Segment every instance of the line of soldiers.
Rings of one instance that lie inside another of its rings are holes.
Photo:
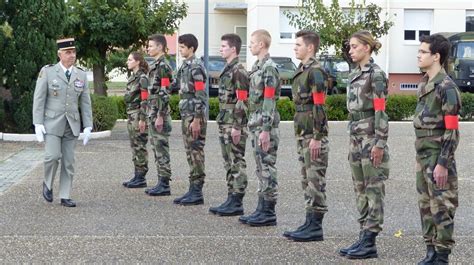
[[[279,143],[279,128],[280,116],[276,106],[281,88],[278,70],[269,53],[271,37],[267,30],[257,30],[251,34],[249,51],[258,59],[248,73],[238,59],[242,43],[237,34],[226,34],[221,37],[220,53],[227,63],[220,76],[219,87],[219,113],[217,121],[227,183],[227,198],[221,205],[208,208],[211,213],[221,216],[239,216],[239,222],[251,226],[273,226],[277,224],[275,209],[278,193],[276,160]],[[454,154],[459,141],[458,116],[461,105],[459,90],[442,67],[448,59],[449,41],[440,35],[422,36],[418,56],[418,65],[426,74],[419,85],[418,100],[413,123],[415,128],[417,161],[416,182],[423,233],[427,250],[426,257],[418,264],[447,264],[454,242],[452,237],[455,211],[458,205],[457,176]],[[348,53],[355,66],[349,77],[347,96],[347,107],[349,111],[349,156],[360,226],[359,237],[353,244],[340,250],[339,254],[350,259],[377,258],[376,237],[383,230],[385,182],[389,175],[388,118],[385,108],[388,91],[386,75],[370,56],[381,48],[381,44],[367,31],[358,31],[351,36]],[[327,211],[325,178],[329,154],[328,123],[324,105],[328,86],[327,75],[316,59],[320,41],[319,35],[313,31],[301,30],[296,34],[295,55],[301,62],[293,77],[292,94],[295,105],[294,128],[306,207],[305,222],[294,231],[285,231],[283,236],[294,241],[320,241],[324,240],[322,224],[324,215]],[[166,58],[167,43],[164,36],[156,34],[149,37],[147,51],[155,60],[149,67],[140,53],[134,52],[128,57],[127,64],[132,73],[127,85],[125,99],[127,106],[128,126],[135,170],[133,177],[122,184],[128,188],[147,187],[148,156],[146,146],[149,136],[154,154],[158,175],[158,184],[144,191],[151,196],[167,196],[171,194],[169,184],[171,176],[169,141],[171,126],[169,99],[172,70]],[[202,62],[194,55],[199,43],[193,34],[185,34],[178,37],[179,51],[184,60],[177,73],[176,79],[180,95],[179,108],[181,116],[181,127],[189,169],[189,190],[172,202],[182,206],[204,204],[203,187],[205,178],[204,153],[207,126],[206,113],[208,106],[205,84],[207,72]],[[258,202],[254,213],[244,215],[243,200],[247,186],[245,151],[246,142],[249,136],[256,165],[255,173],[258,178]],[[48,83],[41,71],[34,98]],[[52,201],[51,178],[44,187],[45,200]],[[36,112],[35,124],[50,115]],[[82,90],[75,89],[78,97],[84,95]]]

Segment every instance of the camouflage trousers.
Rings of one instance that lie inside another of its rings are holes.
[[[309,212],[327,213],[326,194],[325,195],[326,186],[326,181],[325,177],[328,164],[329,146],[329,142],[327,137],[323,137],[321,140],[321,148],[319,156],[315,161],[311,159],[309,144],[312,138],[302,139],[297,139],[297,146],[298,160],[301,166],[302,186],[306,203],[306,211]]]
[[[131,146],[132,150],[132,160],[135,167],[135,171],[140,172],[148,172],[148,154],[146,145],[148,141],[148,134],[146,130],[145,133],[140,133],[138,126],[139,120],[139,112],[138,112],[128,114],[127,127]]]
[[[276,201],[278,188],[276,163],[278,146],[279,144],[279,128],[273,128],[270,132],[270,146],[268,151],[264,152],[261,148],[259,144],[259,140],[260,130],[254,131],[251,132],[251,142],[253,150],[253,154],[256,164],[256,169],[255,173],[258,179],[258,193],[263,195],[264,199],[268,201]]]
[[[419,195],[418,202],[420,212],[423,236],[426,245],[434,245],[437,250],[452,249],[455,242],[453,239],[454,221],[455,212],[458,205],[458,184],[456,166],[454,158],[449,159],[448,168],[448,177],[446,189],[439,189],[434,181],[433,172],[436,165],[440,150],[429,150],[425,149],[421,152],[417,152],[416,161],[417,159],[416,170],[416,187]]]
[[[219,125],[219,140],[224,161],[224,168],[226,171],[226,178],[228,190],[229,193],[244,193],[248,183],[247,179],[246,168],[245,153],[246,143],[248,136],[246,129],[241,129],[241,135],[240,142],[236,145],[233,143],[231,135],[232,125]]]
[[[183,139],[186,152],[187,161],[190,168],[189,176],[190,182],[199,183],[203,183],[205,178],[205,158],[204,149],[206,137],[207,124],[207,120],[203,119],[201,125],[201,131],[198,137],[198,139],[194,140],[190,129],[190,125],[193,120],[193,116],[186,116],[182,118],[181,126]]]
[[[158,176],[159,178],[170,179],[171,177],[171,170],[169,148],[169,138],[171,130],[171,116],[169,115],[164,118],[164,122],[162,131],[158,132],[154,126],[156,118],[149,118],[149,131],[150,141],[154,155]]]
[[[384,219],[384,204],[385,188],[384,181],[389,177],[389,151],[388,146],[385,146],[384,152],[381,165],[377,168],[374,167],[370,158],[372,148],[375,146],[376,140],[374,136],[364,135],[356,135],[350,134],[350,149],[348,158],[352,173],[352,177],[356,199],[356,203],[359,214],[358,222],[359,221],[361,230],[369,230],[377,233],[381,231]]]

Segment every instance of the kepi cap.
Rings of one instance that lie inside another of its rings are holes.
[[[59,39],[56,41],[57,45],[59,51],[71,49],[75,49],[75,42],[74,38],[66,38],[64,39]]]

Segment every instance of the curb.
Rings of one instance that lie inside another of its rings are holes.
[[[16,141],[20,142],[37,141],[36,138],[35,134],[23,134],[5,133],[1,133],[0,131],[0,141]],[[111,136],[111,130],[106,130],[108,131],[92,132],[91,135],[90,139],[95,139],[106,138]],[[84,134],[82,132],[77,140],[81,140],[84,138]]]

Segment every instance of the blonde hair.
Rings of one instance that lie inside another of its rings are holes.
[[[264,43],[265,48],[269,48],[271,44],[271,36],[269,32],[267,30],[263,29],[261,29],[254,31],[251,35],[251,36],[255,36],[258,40]]]
[[[375,52],[376,55],[382,46],[382,44],[376,39],[373,36],[369,31],[365,30],[361,30],[352,34],[351,38],[355,38],[359,40],[359,42],[363,43],[363,44],[367,45],[371,48],[371,52]]]

